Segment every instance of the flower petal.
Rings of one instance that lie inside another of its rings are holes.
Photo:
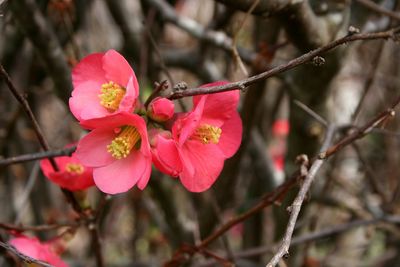
[[[179,177],[182,183],[189,191],[196,192],[201,192],[209,189],[216,180],[220,173],[223,167],[225,157],[217,146],[212,144],[205,145],[196,141],[187,141],[181,149],[181,154],[183,161],[183,170]]]
[[[218,143],[218,146],[224,154],[226,158],[230,158],[235,154],[239,147],[241,143],[242,137],[242,122],[240,117],[238,113],[234,112],[232,116],[229,120],[225,121],[221,128],[222,132],[221,136]]]
[[[98,188],[103,192],[110,194],[115,194],[125,192],[131,188],[141,179],[147,180],[145,176],[149,176],[149,172],[147,170],[149,164],[151,164],[151,158],[147,158],[138,151],[132,151],[128,157],[120,160],[117,160],[111,164],[106,166],[94,169],[93,173],[95,182]]]
[[[129,64],[123,56],[114,50],[108,50],[104,55],[102,61],[103,70],[105,71],[105,76],[108,81],[113,81],[121,86],[126,87],[128,83],[130,77],[134,76],[134,85],[138,88],[136,77],[132,69]]]
[[[106,129],[96,129],[92,131],[81,139],[78,144],[76,152],[75,152],[77,157],[82,163],[83,165],[91,167],[100,167],[111,163],[115,161],[115,160],[107,150],[107,147],[111,142],[115,136],[114,130],[111,128]]]
[[[134,86],[134,79],[136,82],[136,77],[132,76],[129,79],[126,89],[126,92],[123,98],[120,103],[118,111],[124,111],[131,112],[135,106],[136,100],[139,94],[139,89],[138,85]]]
[[[72,79],[74,88],[75,88],[88,81],[94,81],[97,83],[102,84],[106,82],[105,77],[105,73],[102,67],[102,63],[103,53],[95,53],[87,56],[80,61],[74,68],[72,72]]]
[[[239,100],[239,90],[230,91],[213,94],[208,95],[204,96],[195,96],[193,99],[194,105],[198,105],[202,97],[206,97],[205,101],[203,113],[202,117],[202,121],[206,121],[210,124],[218,127],[222,125],[224,121],[230,118],[233,113],[237,112],[237,108]]]
[[[193,111],[188,113],[183,116],[180,116],[174,123],[172,131],[174,139],[177,141],[180,146],[192,135],[194,131],[200,123],[200,121],[202,114],[206,98],[202,98],[194,108]]]
[[[182,170],[182,163],[180,157],[179,151],[174,140],[166,138],[157,134],[155,142],[156,144],[154,148],[152,148],[152,157],[155,167],[164,173],[174,177],[177,177]]]

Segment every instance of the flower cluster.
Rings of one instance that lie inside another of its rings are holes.
[[[138,113],[143,106],[138,100],[139,86],[134,72],[126,60],[113,49],[103,53],[90,54],[74,67],[72,75],[74,89],[69,104],[72,113],[84,128],[91,131],[79,141],[75,156],[83,165],[93,169],[94,182],[101,191],[111,194],[124,192],[136,185],[142,190],[149,181],[152,163],[162,172],[174,177],[179,177],[182,183],[189,191],[198,192],[206,190],[214,183],[221,171],[225,160],[236,152],[241,142],[242,128],[241,120],[237,110],[239,99],[239,91],[233,91],[193,97],[193,109],[189,112],[175,113],[174,104],[171,100],[161,97],[154,98],[146,108],[145,112]],[[203,86],[221,85],[227,82],[217,82]]]

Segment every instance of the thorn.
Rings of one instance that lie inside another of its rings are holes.
[[[350,27],[349,25],[348,31],[348,35],[352,35],[360,33],[360,29],[355,27],[351,25]]]

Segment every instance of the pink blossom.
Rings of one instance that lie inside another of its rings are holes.
[[[116,112],[123,111],[132,112],[139,92],[139,86],[134,72],[124,57],[114,50],[108,50],[107,52],[90,54],[79,62],[74,68],[72,73],[72,77],[74,89],[72,92],[72,96],[69,101],[70,110],[76,118],[80,121],[107,116]]]
[[[175,141],[172,139],[171,132],[155,129],[149,130],[149,133],[151,150],[153,163],[157,169],[166,174],[175,177],[179,175],[182,170],[182,165],[178,149]]]
[[[179,176],[182,183],[189,191],[198,192],[207,190],[215,181],[221,172],[225,160],[233,155],[238,149],[241,142],[242,132],[242,126],[241,119],[237,111],[237,107],[239,99],[239,91],[229,91],[208,95],[195,96],[193,99],[193,110],[179,117],[175,122],[172,129],[173,137],[177,143],[183,165],[183,170]],[[215,83],[204,85],[204,87],[227,84],[224,82],[215,82]]]
[[[85,126],[94,130],[81,139],[77,147],[76,154],[82,163],[93,168],[93,175],[96,186],[102,191],[106,193],[113,194],[125,192],[137,184],[141,190],[147,185],[150,176],[151,168],[151,155],[146,126],[144,119],[138,115],[125,112],[121,112],[102,118],[85,121]]]
[[[76,156],[74,152],[70,157],[66,156],[54,158],[60,171],[55,171],[52,166],[48,159],[44,159],[40,161],[40,166],[45,176],[50,180],[56,184],[64,188],[72,191],[83,190],[87,189],[89,187],[94,185],[92,170],[92,168],[82,165]]]
[[[16,248],[19,252],[37,260],[39,260],[50,264],[56,267],[68,267],[68,265],[62,261],[60,257],[56,254],[52,247],[50,243],[42,243],[36,238],[31,238],[24,236],[20,236],[10,240],[9,243]]]
[[[166,98],[160,97],[158,97],[151,101],[149,105],[148,110],[148,116],[154,120],[158,122],[161,122],[166,121],[172,118],[174,114],[174,102]]]

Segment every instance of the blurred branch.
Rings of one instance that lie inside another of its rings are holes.
[[[229,52],[233,52],[233,40],[222,31],[216,31],[205,28],[204,26],[193,20],[189,18],[178,15],[175,11],[166,1],[162,0],[145,0],[147,3],[157,9],[157,10],[162,16],[165,21],[173,24],[186,32],[196,38],[214,45],[223,49]],[[255,54],[247,51],[243,49],[238,48],[238,52],[241,58],[246,62],[251,62],[255,58]]]
[[[54,89],[56,94],[67,104],[72,89],[71,82],[71,75],[70,70],[59,42],[49,23],[45,18],[33,0],[19,0],[17,1],[10,1],[9,4],[11,10],[20,28],[32,43],[35,48],[35,52],[39,55],[46,67],[47,72],[54,82]]]
[[[400,21],[400,14],[384,8],[374,2],[370,0],[355,0],[355,1],[374,12],[387,16],[395,20]]]
[[[76,146],[66,148],[57,150],[51,150],[42,152],[26,154],[8,158],[4,159],[0,159],[0,166],[5,166],[13,164],[36,160],[46,158],[50,158],[64,156],[69,156],[76,150]]]
[[[16,225],[4,223],[0,223],[0,228],[2,228],[6,230],[19,232],[34,231],[34,232],[49,231],[54,230],[65,227],[69,227],[74,228],[79,227],[80,223],[64,223],[48,224],[32,226],[28,226]]]
[[[383,223],[400,224],[400,216],[394,215],[383,215],[383,216],[370,219],[362,219],[356,220],[326,228],[318,231],[314,232],[307,233],[299,236],[293,237],[291,244],[292,247],[308,242],[315,241],[342,233],[351,230],[355,228]],[[246,258],[264,254],[264,253],[273,251],[273,250],[276,245],[270,245],[268,246],[256,247],[241,251],[234,254],[235,257],[240,258]],[[199,267],[214,266],[214,261],[210,260],[194,266]]]
[[[316,57],[333,49],[340,45],[355,41],[362,40],[389,39],[396,40],[400,28],[396,27],[387,31],[372,33],[366,33],[347,35],[326,45],[311,51],[310,52],[291,60],[285,64],[283,64],[261,73],[239,81],[220,86],[213,86],[202,88],[194,88],[172,92],[168,97],[170,99],[176,99],[189,96],[204,94],[208,94],[234,90],[242,90],[255,83],[261,80],[263,80],[292,69],[298,66],[312,61]]]
[[[317,48],[328,43],[331,38],[328,29],[327,21],[315,15],[308,1],[269,0],[262,0],[254,6],[254,10],[251,11],[252,14],[266,16],[273,16],[275,15],[279,17],[296,46],[300,48],[304,51]],[[232,8],[240,9],[241,11],[246,12],[251,9],[255,2],[254,0],[217,0]]]

